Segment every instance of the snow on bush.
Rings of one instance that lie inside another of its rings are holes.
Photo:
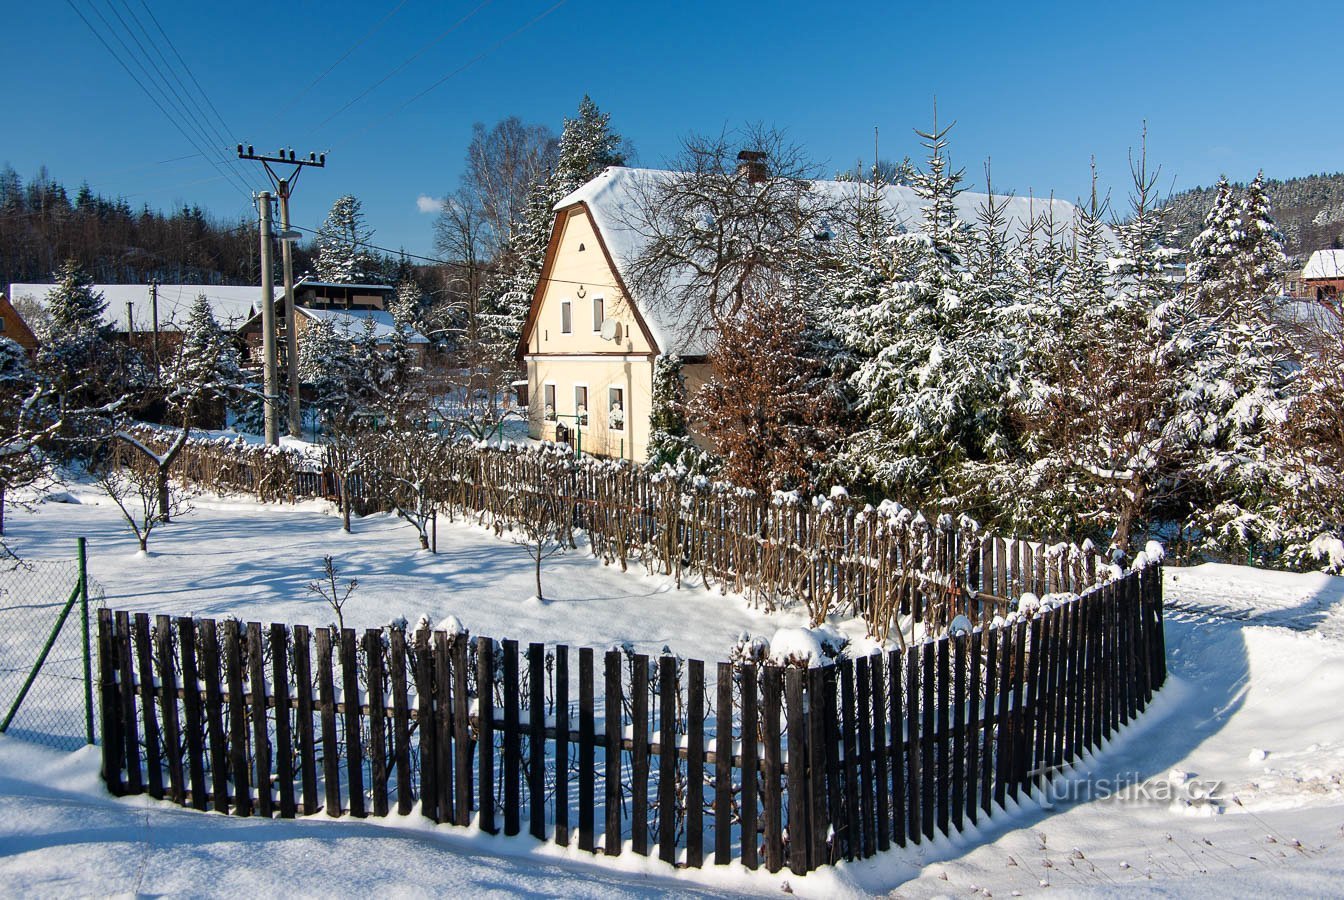
[[[456,615],[450,614],[439,622],[433,630],[446,632],[450,636],[454,636],[465,635],[469,633],[461,621]]]
[[[949,636],[968,635],[973,631],[973,625],[971,621],[967,616],[958,614],[950,623],[948,627],[948,632]]]
[[[1321,570],[1329,574],[1339,574],[1344,573],[1344,542],[1336,535],[1326,532],[1318,535],[1312,540],[1309,546],[1310,553],[1318,561],[1324,560],[1325,564]]]
[[[834,625],[824,624],[815,628],[789,627],[778,629],[768,644],[768,660],[774,664],[804,667],[815,667],[835,664],[848,642]]]

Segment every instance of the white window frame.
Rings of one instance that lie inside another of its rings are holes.
[[[557,415],[556,403],[558,396],[557,386],[555,382],[551,381],[542,382],[541,401],[542,399],[542,413],[543,421],[554,422],[558,420]],[[551,396],[551,402],[547,404],[547,397],[548,389]],[[549,405],[550,411],[548,415],[546,410]]]
[[[592,400],[588,383],[574,383],[574,405],[576,426],[587,426],[591,420],[591,409],[589,405]],[[585,401],[581,406],[579,402],[579,390],[583,391]],[[580,413],[581,407],[585,412]]]
[[[593,299],[593,330],[596,334],[601,332],[603,322],[605,321],[605,301],[603,297],[596,295]]]
[[[608,387],[608,425],[611,430],[625,432],[629,421],[626,408],[625,387],[623,386],[612,385]],[[614,407],[613,400],[616,394],[619,394],[621,414],[621,424],[619,427],[610,424],[611,412]]]
[[[561,307],[561,334],[572,334],[572,302],[569,300],[562,300],[560,305]]]

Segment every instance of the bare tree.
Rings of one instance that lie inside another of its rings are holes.
[[[685,140],[681,154],[669,164],[670,172],[650,173],[634,180],[634,202],[624,211],[624,226],[638,233],[645,247],[629,272],[632,289],[678,317],[684,329],[712,328],[738,314],[756,293],[761,280],[787,278],[807,269],[809,257],[820,252],[820,241],[833,200],[811,187],[820,170],[782,132],[757,125],[711,137],[694,136]]]
[[[189,510],[189,504],[182,493],[168,487],[166,496],[161,493],[157,468],[116,465],[115,459],[95,469],[94,480],[117,506],[127,524],[138,540],[140,551],[146,553],[149,537],[156,527]]]
[[[558,151],[558,137],[545,125],[524,123],[517,115],[500,120],[488,131],[483,123],[475,123],[468,149],[463,184],[483,222],[488,256],[496,259],[505,251],[514,235],[514,230],[524,219],[524,213],[532,187],[545,177],[554,166]]]
[[[308,583],[307,587],[308,591],[322,597],[333,610],[337,618],[336,626],[338,630],[344,630],[343,609],[358,585],[358,580],[353,578],[347,580],[343,586],[337,582],[340,572],[331,555],[324,555],[323,575],[318,579]]]

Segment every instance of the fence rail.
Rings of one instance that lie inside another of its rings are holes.
[[[1082,593],[1106,577],[1111,563],[1089,544],[1044,543],[984,534],[974,522],[942,515],[932,521],[890,502],[876,509],[845,495],[807,502],[793,494],[768,498],[704,480],[687,483],[620,462],[570,456],[546,450],[496,450],[442,440],[427,459],[409,459],[395,452],[370,450],[357,459],[331,450],[321,462],[296,453],[219,439],[189,441],[172,473],[214,492],[254,492],[262,501],[324,497],[356,505],[363,511],[390,509],[391,486],[413,484],[421,494],[410,502],[450,517],[465,515],[502,529],[536,519],[560,497],[567,527],[587,533],[593,553],[610,564],[643,566],[682,579],[697,575],[705,584],[751,595],[771,608],[779,601],[803,602],[817,623],[829,612],[845,611],[864,616],[876,637],[885,638],[900,614],[940,632],[959,614],[977,623],[1008,612],[1012,599],[1024,593]],[[126,467],[149,464],[128,445],[118,445],[117,461]],[[164,444],[163,433],[147,428],[137,435],[152,447]]]
[[[317,629],[100,611],[98,635],[105,780],[115,794],[149,793],[187,806],[244,816],[420,814],[436,822],[518,834],[611,855],[631,852],[697,868],[709,860],[799,873],[962,830],[1048,779],[1139,714],[1166,678],[1160,566],[1152,563],[1029,616],[908,647],[816,668],[720,663],[503,641],[426,631]]]

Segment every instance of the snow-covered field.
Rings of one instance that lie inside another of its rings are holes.
[[[101,791],[95,753],[58,754],[0,737],[0,881],[9,893],[47,896],[125,893],[454,894],[540,893],[574,895],[779,893],[783,885],[805,897],[898,893],[903,896],[1148,893],[1219,896],[1344,895],[1344,579],[1207,565],[1166,571],[1170,681],[1150,710],[1116,740],[1065,777],[1050,809],[1035,800],[967,835],[802,877],[717,869],[673,871],[647,860],[594,861],[586,855],[427,824],[417,817],[335,822],[237,820],[186,811],[141,798],[114,800]],[[667,645],[684,655],[719,659],[741,631],[767,635],[803,620],[796,611],[766,615],[737,598],[694,587],[677,591],[667,578],[605,567],[582,551],[547,561],[543,576],[549,604],[535,603],[527,553],[473,525],[440,526],[438,557],[416,551],[413,531],[390,518],[364,518],[348,536],[323,504],[265,508],[245,501],[197,499],[195,512],[152,536],[150,558],[139,558],[111,508],[77,488],[74,503],[43,503],[35,516],[12,515],[6,539],[23,556],[69,557],[77,534],[89,537],[91,569],[113,607],[322,624],[333,616],[306,588],[328,552],[359,585],[346,613],[348,625],[378,625],[395,616],[457,616],[476,633],[604,646],[629,639],[648,651]],[[1210,802],[1170,801],[1172,782],[1214,789]],[[1116,784],[1130,786],[1123,797],[1102,797]],[[1138,782],[1148,782],[1150,799],[1137,797]]]

